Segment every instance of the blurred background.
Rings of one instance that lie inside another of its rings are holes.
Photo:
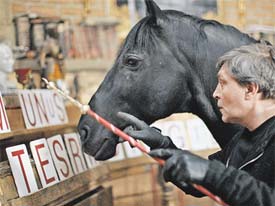
[[[120,47],[131,28],[146,14],[144,0],[13,0],[0,0],[0,43],[5,43],[11,48],[15,62],[13,66],[13,71],[8,74],[9,81],[16,85],[16,89],[35,89],[46,88],[40,77],[45,77],[54,82],[62,89],[81,102],[87,104],[113,63]],[[229,24],[250,35],[257,39],[263,39],[275,44],[275,0],[159,0],[155,0],[161,9],[173,9],[181,11],[207,19],[213,19],[225,24]],[[187,197],[170,185],[166,185],[162,182],[155,189],[156,181],[150,177],[158,175],[154,168],[145,164],[138,168],[126,167],[131,171],[144,171],[137,176],[131,176],[113,182],[113,191],[114,205],[176,205],[195,206],[216,205],[213,201],[206,199],[198,199]],[[219,149],[203,122],[192,114],[173,115],[167,119],[156,122],[155,126],[161,128],[163,133],[172,137],[173,141],[181,148],[189,149],[204,156]],[[126,158],[133,158],[141,156],[140,152],[131,148],[126,144],[118,148],[118,154],[110,161],[120,161]],[[162,201],[159,195],[159,187],[162,187]],[[0,90],[4,97],[8,92]],[[138,177],[144,181],[137,181]],[[146,186],[149,190],[145,190]]]
[[[124,39],[133,25],[141,18],[145,15],[145,6],[143,0],[27,0],[23,1],[19,0],[0,0],[0,38],[11,46],[15,54],[16,60],[14,68],[21,77],[21,82],[24,71],[21,69],[30,69],[32,73],[36,87],[40,87],[41,66],[44,71],[46,66],[51,67],[52,63],[49,57],[52,56],[58,60],[59,72],[55,71],[55,74],[49,74],[53,80],[63,79],[66,87],[73,95],[84,103],[87,103],[108,70],[110,69],[119,48]],[[214,19],[223,23],[232,25],[258,39],[264,39],[274,43],[275,39],[275,0],[172,0],[168,1],[164,0],[156,0],[157,4],[163,9],[174,9],[182,11],[208,19]],[[49,54],[51,49],[58,46],[56,54]],[[51,40],[53,38],[54,46]],[[62,87],[62,80],[60,84]]]

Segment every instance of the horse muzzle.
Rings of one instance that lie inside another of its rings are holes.
[[[80,135],[80,138],[83,151],[84,152],[89,155],[93,156],[96,160],[105,160],[110,158],[114,156],[116,151],[116,146],[118,142],[118,138],[108,130],[106,130],[103,126],[99,125],[96,121],[92,119],[87,115],[83,115],[80,120],[78,126],[78,131]]]

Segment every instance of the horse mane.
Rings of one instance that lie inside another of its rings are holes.
[[[220,33],[225,40],[232,43],[235,40],[240,40],[248,44],[257,41],[251,37],[247,34],[241,32],[232,26],[219,23],[218,21],[212,20],[206,20],[199,17],[187,14],[186,13],[174,10],[163,10],[164,14],[168,17],[167,20],[173,20],[168,24],[174,26],[178,28],[178,24],[184,23],[189,25],[191,28],[196,30],[197,35],[192,38],[194,42],[209,40],[211,35],[214,36]],[[133,48],[142,50],[146,47],[148,52],[155,52],[155,48],[156,48],[159,41],[155,40],[162,34],[162,29],[153,23],[152,22],[151,16],[146,16],[137,23],[132,29],[126,39],[127,44],[123,44],[118,56],[121,56],[122,51],[126,52],[129,50],[133,50]]]
[[[186,13],[174,10],[165,10],[162,12],[164,12],[172,19],[184,21],[188,23],[198,30],[202,36],[207,36],[208,31],[205,31],[210,28],[215,30],[219,32],[227,33],[229,37],[230,36],[233,36],[238,35],[238,37],[244,40],[251,41],[257,41],[251,37],[247,34],[243,33],[234,27],[230,25],[223,24],[215,20],[211,20],[203,19],[199,17],[187,14]]]

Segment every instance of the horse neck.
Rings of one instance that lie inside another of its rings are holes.
[[[192,99],[188,110],[203,120],[214,137],[221,147],[224,147],[228,142],[240,128],[239,126],[228,124],[223,123],[221,119],[220,113],[217,107],[216,102],[212,96],[212,94],[216,86],[217,82],[216,78],[217,70],[215,67],[215,63],[217,62],[219,56],[232,49],[247,44],[254,42],[253,39],[245,38],[239,38],[234,41],[231,45],[226,45],[212,39],[208,39],[204,41],[197,41],[197,48],[200,52],[200,56],[196,56],[196,52],[192,52],[187,54],[181,54],[188,60],[189,64],[190,75],[189,84],[189,89],[192,95]],[[194,44],[190,43],[190,48],[194,47]],[[185,108],[180,112],[186,112],[186,105]],[[216,52],[211,51],[214,47]],[[231,39],[233,37],[227,37]],[[215,49],[220,48],[219,50]]]

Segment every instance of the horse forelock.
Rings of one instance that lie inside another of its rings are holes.
[[[150,21],[150,17],[146,17],[141,20],[132,28],[127,37],[122,47],[119,56],[123,53],[127,53],[129,51],[133,51],[133,50],[137,51],[137,52],[146,50],[150,53],[154,51],[158,47],[156,46],[157,42],[157,36],[158,36],[155,28],[151,25]]]

